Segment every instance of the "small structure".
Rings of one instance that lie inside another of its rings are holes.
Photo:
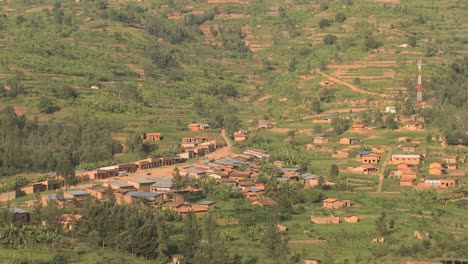
[[[421,159],[421,155],[413,155],[397,154],[393,154],[391,158],[391,163],[394,164],[398,164],[403,163],[407,164],[416,165],[420,163]]]
[[[359,217],[357,215],[353,214],[347,214],[346,216],[345,214],[343,218],[344,222],[351,223],[358,223],[359,221]]]
[[[364,124],[356,123],[351,126],[351,132],[360,133],[367,133],[369,131],[369,127],[368,126]]]
[[[409,143],[411,142],[407,143],[406,143],[402,145],[402,148],[403,152],[415,152],[417,150],[418,146],[418,144],[414,143]]]
[[[88,198],[90,195],[89,193],[83,190],[72,190],[70,191],[65,191],[63,195],[65,199],[74,199],[78,201],[82,201]]]
[[[334,86],[334,82],[330,81],[323,81],[319,82],[319,85],[323,87],[329,87]]]
[[[244,130],[240,130],[234,133],[234,141],[239,142],[247,140],[249,137],[248,133],[246,133],[248,132]]]
[[[283,177],[292,178],[298,178],[300,174],[300,169],[298,168],[282,168]]]
[[[277,160],[272,163],[278,168],[283,168],[283,167],[285,163],[284,161]]]
[[[400,187],[412,187],[416,185],[416,179],[412,178],[401,177],[400,180]]]
[[[149,192],[150,190],[150,186],[156,182],[153,180],[148,179],[144,178],[137,178],[135,179],[129,180],[127,181],[129,185],[131,185],[139,191],[144,191]]]
[[[277,224],[277,228],[278,232],[286,232],[288,229],[286,226],[279,224]]]
[[[265,121],[260,121],[257,126],[258,129],[270,129],[274,126],[273,125],[271,122]]]
[[[378,163],[380,160],[381,156],[377,154],[370,151],[358,151],[356,154],[356,160],[357,160],[364,163]]]
[[[82,215],[78,214],[62,214],[60,217],[60,224],[62,227],[63,228],[70,231],[75,229],[78,225],[78,223],[82,217]]]
[[[206,206],[200,205],[193,205],[187,202],[183,202],[181,203],[176,205],[171,208],[181,216],[184,217],[191,212],[197,215],[203,215],[209,212],[209,210]]]
[[[371,174],[376,174],[378,171],[379,170],[375,167],[371,165],[361,165],[357,167],[352,167],[348,168],[349,171],[353,173],[368,175]]]
[[[430,239],[430,236],[429,232],[423,231],[414,231],[414,235],[417,239],[422,240],[426,239]]]
[[[207,209],[211,211],[212,210],[215,208],[215,203],[214,201],[206,200],[204,201],[198,202],[197,205],[206,207]]]
[[[327,198],[322,201],[323,203],[323,208],[332,209],[338,209],[344,207],[350,207],[351,205],[351,200],[347,199],[346,199]]]
[[[386,106],[385,111],[385,112],[393,114],[396,114],[397,110],[396,112],[396,107],[392,106]]]
[[[7,209],[10,213],[12,217],[13,223],[18,224],[24,224],[29,222],[30,220],[30,213],[20,208],[15,207],[13,208],[7,208],[6,211]],[[4,209],[0,209],[1,210],[6,210]]]
[[[437,162],[434,162],[429,165],[429,175],[441,175],[445,173],[446,171],[442,164]]]
[[[408,130],[420,130],[424,129],[423,125],[418,123],[410,122],[405,125],[405,128]]]
[[[203,130],[207,130],[211,128],[209,124],[205,123],[192,123],[188,125],[189,130],[190,130],[194,132],[202,131]]]
[[[356,137],[345,137],[340,139],[339,143],[343,145],[348,145],[355,144],[360,142],[360,139]]]
[[[141,135],[142,139],[145,141],[160,141],[162,138],[161,134],[156,132],[147,132],[149,133],[145,133]]]
[[[330,216],[311,216],[311,221],[315,224],[338,224],[340,223],[340,219],[339,216],[332,215]]]
[[[386,240],[385,239],[384,237],[379,237],[375,238],[371,241],[374,243],[382,243]]]
[[[313,143],[316,144],[324,144],[329,142],[328,138],[321,136],[316,136],[318,137],[314,137]]]
[[[385,151],[385,146],[380,145],[376,145],[371,147],[371,151],[375,153],[384,153]]]
[[[105,187],[99,185],[95,185],[88,188],[86,190],[90,195],[92,197],[97,200],[102,200],[108,197],[109,193],[109,189]]]
[[[348,158],[349,156],[349,155],[348,151],[344,150],[337,150],[333,153],[332,154],[332,158],[338,158],[336,159],[344,158]]]
[[[313,120],[313,123],[324,123],[331,124],[335,117],[336,116],[325,116],[317,120]]]
[[[160,178],[154,179],[154,182],[151,186],[150,184],[150,191],[153,192],[167,192],[171,191],[172,185],[172,177],[162,177],[164,178]]]
[[[273,206],[277,204],[276,201],[273,200],[269,198],[265,198],[261,199],[258,199],[250,204],[257,205],[258,205],[262,207],[266,207]]]
[[[157,201],[162,201],[162,195],[161,193],[151,192],[143,192],[131,191],[126,193],[123,197],[123,201],[121,201],[125,204],[132,204],[132,203],[136,204],[141,202],[146,203],[150,205],[155,205]]]

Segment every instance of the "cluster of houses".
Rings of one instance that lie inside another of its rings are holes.
[[[464,170],[458,170],[458,162],[463,163],[465,159],[460,159],[456,156],[446,156],[442,158],[443,162],[433,162],[429,164],[428,176],[424,178],[419,182],[417,182],[418,172],[418,167],[420,164],[422,157],[421,155],[392,155],[392,163],[398,165],[396,170],[392,171],[390,176],[400,177],[400,187],[410,187],[418,189],[425,188],[433,188],[440,189],[457,186],[459,181],[456,179],[447,179],[444,175],[451,170],[455,173],[450,175],[454,176],[464,176]]]
[[[339,224],[343,222],[350,223],[359,223],[359,216],[355,214],[346,214],[340,217],[340,216],[335,215],[319,216],[311,215],[311,222],[315,224]],[[322,201],[322,207],[326,209],[339,209],[345,207],[351,207],[351,200],[347,199],[327,198]]]

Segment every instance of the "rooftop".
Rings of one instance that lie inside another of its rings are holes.
[[[365,151],[361,150],[363,151],[357,151],[357,154],[360,155],[367,155],[373,153],[370,151]]]
[[[214,201],[206,200],[204,201],[198,202],[199,205],[211,205],[216,203]]]
[[[143,192],[131,191],[126,194],[126,195],[134,197],[141,197],[145,198],[152,197],[158,197],[162,194],[161,193],[155,192]]]
[[[69,194],[73,196],[78,196],[89,195],[89,193],[83,190],[70,190],[72,191],[67,191],[64,193]]]
[[[118,187],[120,188],[133,187],[132,185],[125,183],[117,181],[111,181],[113,182],[109,182],[109,185]]]
[[[163,178],[155,179],[154,183],[150,186],[152,187],[158,188],[171,188],[172,186],[172,177],[170,178]]]
[[[128,180],[128,182],[136,183],[141,184],[151,184],[155,182],[156,181],[145,178],[135,178],[137,179]]]

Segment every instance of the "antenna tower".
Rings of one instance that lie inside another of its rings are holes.
[[[422,97],[422,93],[423,89],[422,84],[422,60],[419,60],[418,63],[418,73],[417,90],[417,103],[418,107],[422,107],[424,104]]]

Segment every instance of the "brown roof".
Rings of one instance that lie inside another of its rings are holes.
[[[332,203],[338,200],[334,198],[327,198],[322,201],[328,203]]]
[[[355,123],[357,124],[353,124],[352,127],[353,128],[363,128],[367,126],[368,125],[363,124]]]
[[[251,203],[254,204],[258,204],[262,206],[274,205],[278,204],[273,200],[268,198],[263,198],[265,199],[259,199]]]

